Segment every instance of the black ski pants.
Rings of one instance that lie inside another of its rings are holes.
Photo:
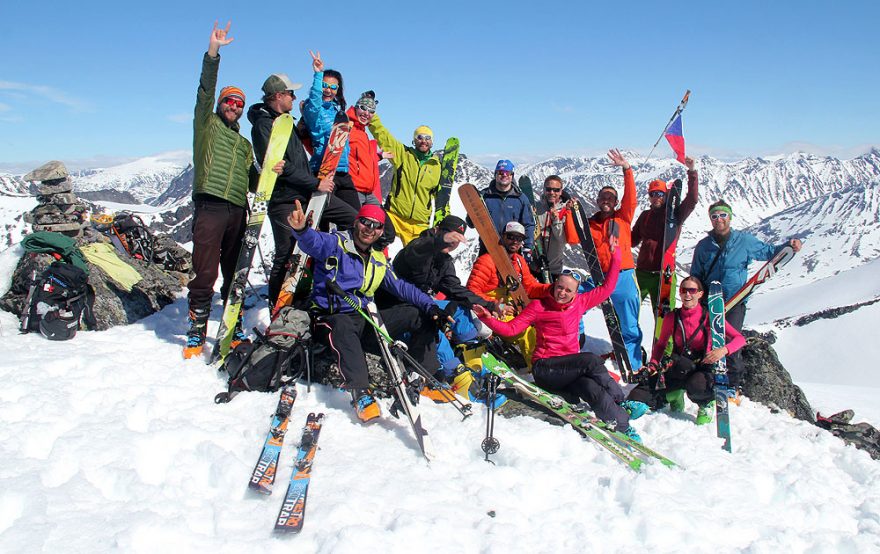
[[[572,393],[588,403],[598,418],[607,422],[616,421],[617,430],[624,431],[629,427],[629,417],[626,411],[618,404],[624,400],[623,390],[611,377],[605,368],[601,358],[591,353],[578,353],[568,355],[545,358],[535,361],[533,365],[533,374],[536,385],[551,391]]]
[[[316,336],[321,340],[327,340],[333,357],[338,365],[345,381],[343,386],[348,389],[365,389],[369,387],[368,369],[364,355],[365,349],[379,356],[379,351],[376,334],[372,326],[358,312],[319,315],[316,320]],[[427,316],[423,315],[416,307],[409,304],[401,304],[378,311],[389,335],[406,343],[408,353],[432,375],[439,369],[439,362],[437,358],[437,335],[436,328]]]
[[[293,211],[295,203],[282,203],[270,204],[267,213],[272,229],[275,247],[270,274],[268,280],[268,292],[270,305],[274,305],[277,299],[286,276],[295,242],[292,234],[292,230],[287,221],[289,214]],[[356,209],[333,194],[329,198],[321,219],[323,224],[334,223],[341,230],[350,229],[353,225],[357,213]],[[302,208],[306,210],[308,199],[299,198]]]
[[[688,398],[695,404],[702,406],[714,399],[714,366],[710,365],[697,363],[683,356],[674,356],[674,362],[667,370],[665,374],[666,391],[671,391],[684,389]]]
[[[231,285],[246,225],[246,209],[219,198],[202,198],[195,199],[192,227],[193,240],[192,261],[195,275],[188,284],[188,300],[190,308],[209,309],[218,275],[218,264],[223,277],[221,296],[225,300]]]
[[[743,366],[741,350],[740,350],[726,357],[727,370],[729,383],[731,387],[737,387],[740,385],[744,370]],[[731,326],[738,331],[742,331],[744,320],[746,313],[746,304],[742,302],[732,308],[725,316],[725,324]]]

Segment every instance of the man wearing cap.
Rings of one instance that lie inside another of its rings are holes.
[[[390,336],[400,338],[409,331],[408,352],[428,371],[435,372],[439,366],[436,354],[436,326],[446,321],[446,315],[429,296],[410,283],[397,277],[384,254],[372,246],[381,237],[387,216],[381,207],[369,204],[360,208],[352,230],[327,233],[319,232],[308,226],[299,200],[287,220],[302,250],[316,261],[313,271],[314,286],[311,295],[318,333],[325,332],[329,338],[329,346],[345,380],[344,386],[350,390],[357,417],[365,423],[379,416],[379,407],[369,390],[369,378],[362,344],[366,331],[373,334],[364,318],[329,288],[328,282],[333,281],[363,308],[380,288],[405,302],[379,312]]]
[[[489,253],[477,257],[467,283],[467,288],[485,300],[497,303],[504,320],[509,320],[516,314],[511,302],[508,289],[500,283],[497,268]],[[517,221],[510,221],[504,226],[500,242],[509,256],[520,282],[530,299],[542,298],[547,295],[552,288],[552,284],[541,284],[531,272],[528,264],[523,256],[519,253],[526,238],[525,227]],[[535,335],[533,327],[510,340],[519,345],[527,365],[531,366],[531,353],[535,344]]]
[[[253,156],[250,143],[239,133],[239,120],[243,112],[245,96],[242,90],[233,86],[227,86],[220,91],[215,110],[214,99],[220,60],[219,49],[233,41],[228,35],[230,24],[220,30],[215,23],[210,36],[208,52],[204,55],[195,109],[193,160],[194,169],[193,188],[194,205],[192,262],[195,276],[188,284],[189,321],[190,325],[183,354],[187,358],[199,355],[203,348],[215,282],[218,275],[218,264],[223,277],[221,296],[226,299],[232,280],[246,223],[247,195],[249,184],[249,173],[253,165]],[[239,322],[236,329],[236,338],[242,335]]]
[[[599,191],[596,201],[599,210],[589,220],[589,227],[603,272],[607,275],[610,269],[612,253],[610,246],[610,239],[616,230],[622,257],[621,267],[616,287],[611,296],[612,303],[619,320],[623,339],[629,355],[631,367],[635,370],[642,367],[642,334],[638,322],[640,302],[639,292],[634,273],[634,263],[631,250],[631,227],[637,202],[634,175],[630,164],[618,150],[613,149],[608,152],[612,165],[623,168],[624,180],[624,193],[619,208],[617,190],[611,186],[604,186]]]
[[[282,167],[270,200],[267,213],[272,229],[275,247],[272,266],[268,280],[268,292],[270,305],[275,305],[286,274],[287,266],[294,245],[287,219],[297,200],[306,205],[314,192],[332,193],[335,187],[332,175],[320,181],[312,172],[303,145],[297,133],[292,132],[282,162]],[[303,86],[298,83],[293,83],[285,73],[277,73],[269,76],[262,85],[263,101],[251,106],[248,111],[248,119],[252,125],[251,131],[255,154],[258,160],[264,159],[274,121],[280,114],[291,113],[296,91]],[[330,194],[321,220],[334,223],[341,229],[351,228],[357,212],[351,205]]]
[[[433,131],[428,127],[423,125],[416,128],[413,134],[412,147],[403,145],[384,127],[378,114],[374,114],[368,125],[380,148],[392,155],[391,160],[394,170],[391,189],[385,203],[389,217],[404,246],[428,228],[434,199],[439,191],[441,164],[440,157],[432,153],[433,139]]]
[[[708,211],[712,229],[696,246],[691,265],[691,275],[701,280],[705,288],[713,281],[719,281],[722,285],[725,302],[744,285],[748,277],[748,266],[753,261],[767,261],[783,248],[790,245],[796,253],[801,249],[802,244],[799,239],[794,238],[776,246],[763,242],[753,235],[748,233],[731,229],[732,209],[724,200],[719,200],[710,206]],[[732,388],[738,387],[742,377],[741,351],[727,357],[728,378]],[[747,297],[726,313],[726,323],[741,331],[746,311]]]
[[[535,219],[531,207],[531,202],[514,183],[514,164],[509,160],[499,160],[496,166],[493,179],[486,188],[480,191],[488,212],[499,235],[503,233],[506,224],[511,221],[516,221],[524,227],[525,241],[521,249],[522,254],[528,261],[534,244]]]
[[[636,275],[640,293],[640,302],[649,296],[652,308],[656,314],[660,283],[660,273],[664,252],[664,236],[666,216],[666,207],[668,187],[666,182],[656,178],[648,186],[650,208],[641,213],[632,228],[631,238],[633,247],[641,246],[636,263]],[[685,157],[688,184],[686,195],[678,207],[676,212],[680,227],[693,211],[698,201],[698,175],[693,157]],[[675,307],[675,298],[673,294],[670,298],[671,307]],[[672,291],[676,288],[676,278],[673,274]]]

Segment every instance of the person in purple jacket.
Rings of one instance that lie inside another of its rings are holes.
[[[362,342],[373,333],[364,334],[368,327],[367,321],[339,296],[331,292],[327,283],[332,280],[364,309],[379,288],[407,302],[378,312],[390,336],[399,339],[409,331],[408,352],[431,374],[440,369],[436,351],[437,335],[435,326],[446,320],[446,314],[434,303],[432,298],[413,285],[397,277],[384,254],[371,247],[382,235],[386,219],[385,211],[377,205],[364,205],[359,211],[352,230],[327,233],[317,231],[308,226],[299,200],[287,220],[301,249],[315,261],[313,269],[312,311],[316,318],[316,330],[326,332],[330,348],[345,380],[344,387],[350,390],[357,417],[365,423],[380,416],[379,407],[369,389],[369,378]]]

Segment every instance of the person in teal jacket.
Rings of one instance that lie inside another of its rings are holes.
[[[707,290],[711,281],[719,281],[722,285],[725,302],[742,287],[748,278],[748,266],[753,261],[768,261],[786,245],[790,245],[796,252],[800,250],[802,244],[799,239],[794,238],[781,245],[776,246],[763,242],[753,235],[742,231],[732,230],[730,226],[733,215],[732,208],[722,199],[709,206],[709,213],[712,229],[696,246],[691,266],[691,275],[699,279]],[[738,351],[727,358],[729,380],[732,387],[738,387],[742,376],[741,356]],[[746,311],[747,298],[726,313],[726,323],[741,331]]]
[[[313,173],[317,173],[323,161],[324,154],[335,119],[339,113],[345,113],[346,105],[342,75],[337,71],[325,68],[319,52],[314,53],[310,51],[313,61],[312,66],[314,73],[313,80],[308,97],[302,107],[303,119],[309,131],[313,150],[310,166]],[[349,172],[349,145],[347,140],[334,176],[335,195],[352,206],[357,211],[360,207],[360,202]]]

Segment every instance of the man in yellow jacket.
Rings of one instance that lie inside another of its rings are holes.
[[[404,246],[428,228],[433,206],[432,201],[438,192],[441,169],[440,157],[432,153],[433,139],[433,132],[428,126],[418,126],[413,133],[413,147],[406,146],[396,139],[381,123],[380,117],[376,113],[369,124],[369,128],[382,151],[393,153],[391,160],[395,170],[392,185],[385,204],[387,215],[391,218],[395,230]]]

